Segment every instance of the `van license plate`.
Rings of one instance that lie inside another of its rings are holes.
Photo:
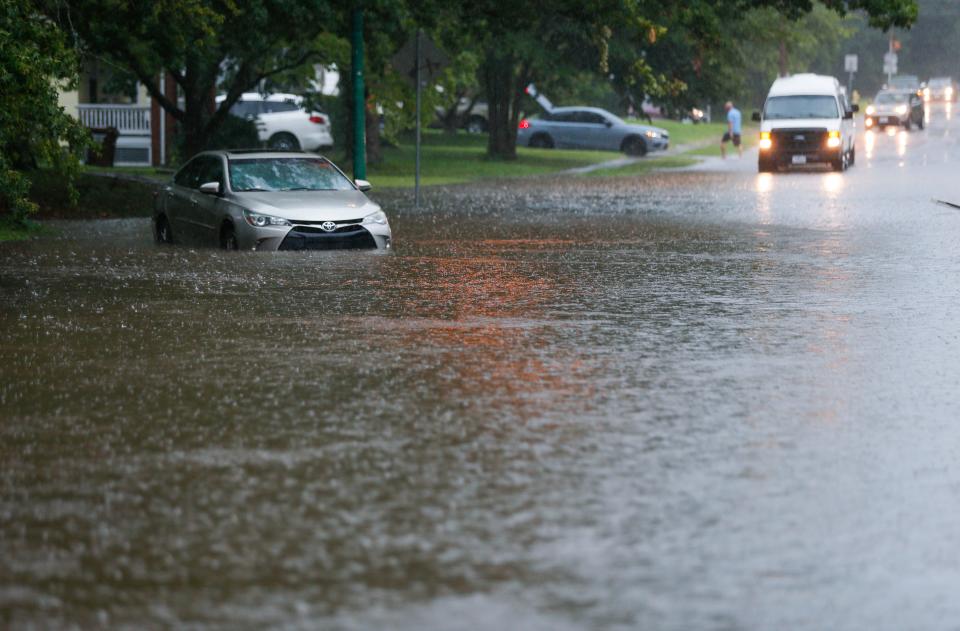
[[[887,117],[880,117],[879,120],[879,124],[886,124],[889,122],[889,118]]]
[[[792,164],[798,165],[802,165],[807,163],[807,159],[805,155],[792,155]]]

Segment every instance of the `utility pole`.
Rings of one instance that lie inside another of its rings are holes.
[[[366,179],[365,138],[365,98],[364,65],[363,14],[363,9],[357,6],[352,13],[351,52],[351,68],[353,83],[353,117],[354,121],[353,138],[353,173],[354,179]]]
[[[416,58],[415,63],[416,85],[416,129],[415,152],[415,208],[419,208],[420,204],[421,151],[421,98],[422,86],[421,61],[421,31],[418,27],[416,34],[415,54]]]

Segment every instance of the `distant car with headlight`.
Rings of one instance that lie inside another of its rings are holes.
[[[772,172],[783,168],[819,163],[829,164],[834,170],[842,171],[855,162],[855,130],[853,117],[859,106],[849,104],[837,79],[830,76],[810,74],[799,74],[776,79],[769,90],[762,112],[754,112],[753,119],[761,123],[758,166],[759,172]]]
[[[886,90],[878,93],[872,104],[867,107],[865,111],[864,124],[867,129],[894,127],[902,127],[909,131],[915,124],[919,129],[924,129],[924,119],[925,115],[923,103],[920,97],[912,90]]]
[[[559,107],[534,118],[524,118],[519,124],[517,139],[518,145],[536,148],[569,148],[620,151],[632,156],[642,156],[653,150],[666,150],[669,146],[669,133],[661,128],[644,125],[628,123],[617,116],[603,109],[590,107]]]
[[[267,150],[203,151],[185,164],[157,194],[153,217],[155,240],[163,244],[177,243],[218,246],[230,250],[276,250],[387,249],[391,244],[391,231],[385,212],[364,194],[372,186],[365,180],[350,180],[333,162],[316,154],[301,152],[272,152]]]
[[[957,86],[951,77],[936,77],[929,80],[923,91],[924,100],[934,102],[956,102],[958,97]]]

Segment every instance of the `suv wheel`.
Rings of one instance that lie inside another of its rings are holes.
[[[268,140],[268,147],[272,149],[283,151],[300,151],[300,145],[296,137],[290,133],[282,132],[274,135]]]

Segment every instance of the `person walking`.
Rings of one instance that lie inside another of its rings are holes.
[[[743,153],[741,141],[742,123],[742,116],[740,111],[735,107],[730,100],[724,104],[724,109],[727,115],[728,128],[721,140],[720,146],[722,159],[726,159],[726,143],[731,141],[736,148],[741,158]]]

